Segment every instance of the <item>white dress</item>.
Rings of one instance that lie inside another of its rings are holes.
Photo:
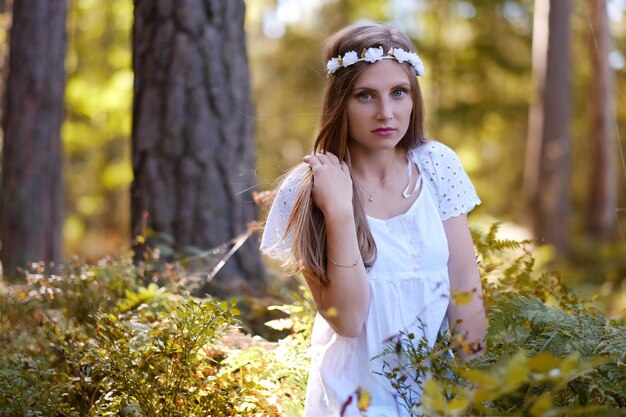
[[[475,191],[456,154],[448,147],[438,142],[430,141],[409,152],[410,158],[419,168],[422,190],[413,205],[403,214],[384,220],[368,217],[368,223],[377,247],[377,260],[368,273],[370,292],[370,305],[364,328],[358,338],[348,338],[337,335],[318,312],[315,320],[311,344],[311,365],[305,403],[305,417],[339,417],[342,406],[359,387],[371,393],[371,404],[365,414],[369,417],[388,417],[408,415],[395,396],[389,381],[378,373],[382,372],[383,361],[394,360],[388,356],[372,360],[375,356],[380,355],[385,347],[385,341],[401,332],[413,332],[418,339],[424,334],[432,347],[440,329],[446,326],[445,316],[449,302],[450,288],[447,265],[448,259],[448,247],[442,221],[468,212],[480,203]],[[282,260],[287,259],[291,237],[282,238],[285,226],[298,185],[300,175],[306,166],[296,169],[283,183],[270,210],[260,249],[269,256]],[[354,399],[345,410],[344,417],[361,416]]]

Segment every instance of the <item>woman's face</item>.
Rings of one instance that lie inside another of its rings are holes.
[[[393,149],[399,143],[406,133],[410,122],[413,105],[409,76],[403,65],[392,59],[386,59],[372,64],[367,64],[367,67],[356,80],[353,90],[347,102],[348,120],[348,133],[349,145],[363,147],[370,151]]]

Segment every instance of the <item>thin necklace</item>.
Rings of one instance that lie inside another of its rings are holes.
[[[376,189],[373,193],[368,191],[360,182],[354,175],[352,177],[356,182],[359,187],[368,194],[368,202],[373,202],[374,200],[373,196],[374,194],[377,190]],[[397,157],[397,154],[389,167],[385,172],[385,174],[381,180],[379,182],[377,186],[378,187],[382,186],[396,161]]]

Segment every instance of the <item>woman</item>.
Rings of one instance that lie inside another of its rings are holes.
[[[267,254],[302,272],[318,308],[312,339],[312,361],[305,406],[305,416],[361,415],[351,397],[358,387],[372,395],[367,415],[388,417],[405,414],[387,379],[381,375],[383,358],[371,359],[383,351],[386,340],[402,331],[426,337],[431,347],[439,333],[450,321],[454,331],[478,349],[469,353],[460,349],[457,353],[461,360],[481,351],[485,330],[485,317],[478,272],[466,215],[480,201],[454,152],[441,143],[426,140],[423,131],[423,105],[417,77],[424,74],[423,66],[408,38],[393,27],[375,24],[350,25],[329,38],[325,48],[328,76],[319,132],[313,152],[287,175],[279,188],[268,217],[261,248]],[[469,303],[458,305],[449,303],[451,292],[476,293]]]

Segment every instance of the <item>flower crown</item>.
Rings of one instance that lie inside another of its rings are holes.
[[[372,63],[386,59],[394,59],[400,63],[407,62],[414,68],[415,73],[419,76],[423,76],[425,72],[423,64],[421,60],[417,54],[413,52],[408,52],[400,48],[390,48],[386,56],[384,54],[382,46],[376,48],[372,47],[363,50],[360,58],[355,51],[346,52],[343,56],[340,56],[329,59],[326,66],[329,76],[335,73],[341,67],[345,68],[358,62],[364,61]]]

